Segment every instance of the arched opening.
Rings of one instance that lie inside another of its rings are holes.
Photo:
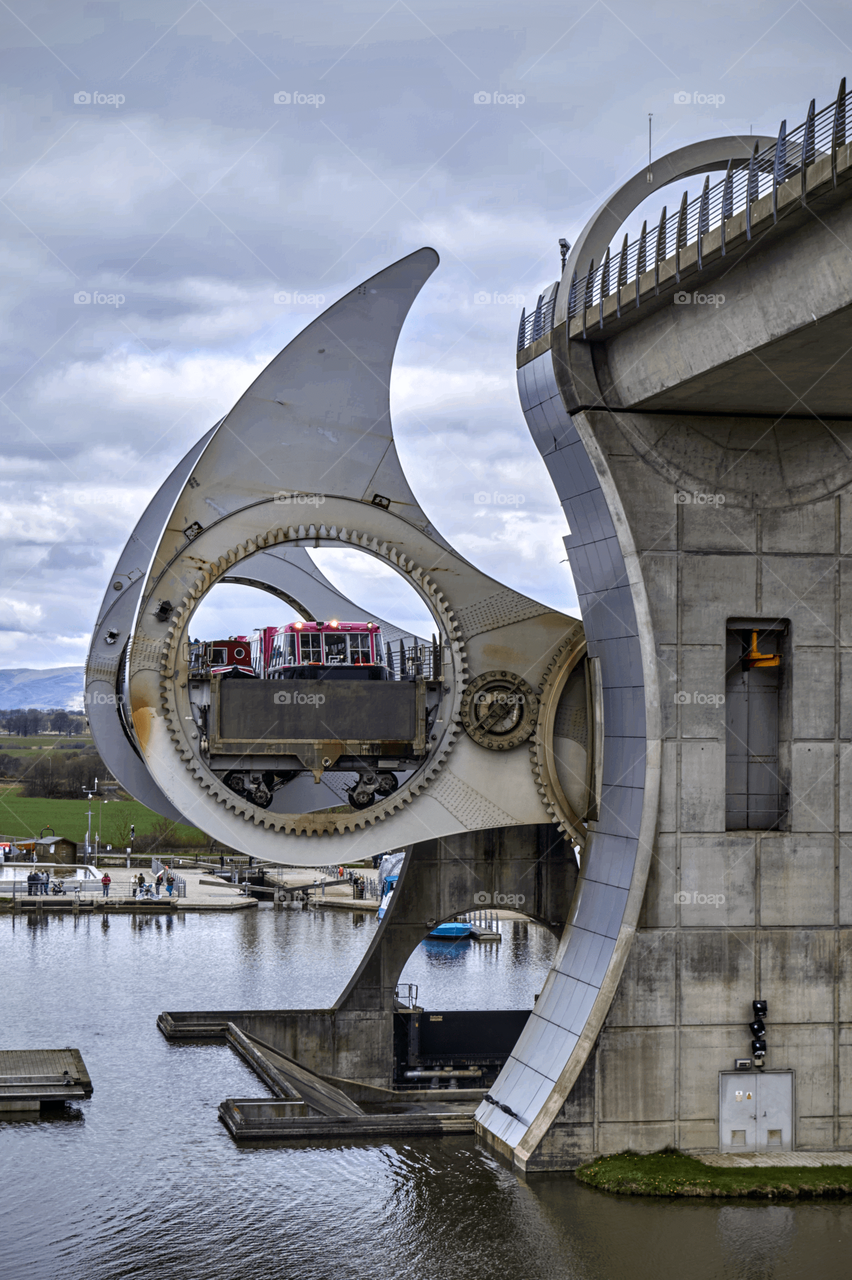
[[[446,725],[446,705],[454,683],[448,676],[451,659],[448,630],[406,578],[382,558],[350,548],[314,550],[292,545],[246,558],[205,594],[184,632],[192,707],[201,741],[202,757],[224,789],[273,815],[334,814],[362,810],[391,799],[428,760]]]

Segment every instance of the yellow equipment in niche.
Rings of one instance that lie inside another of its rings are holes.
[[[751,646],[744,658],[744,663],[746,663],[751,667],[764,668],[780,666],[781,658],[779,654],[763,654],[758,651],[757,642],[758,633],[756,629],[751,632]]]

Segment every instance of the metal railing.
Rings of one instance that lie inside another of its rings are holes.
[[[387,643],[387,664],[394,680],[408,679],[415,676],[421,676],[427,679],[441,681],[443,677],[443,647],[435,636],[432,642],[406,646],[402,640],[395,644]]]
[[[807,204],[807,169],[819,158],[830,157],[833,182],[837,182],[837,152],[847,141],[847,96],[844,76],[836,99],[817,113],[812,99],[804,122],[789,133],[783,120],[775,142],[761,151],[756,141],[750,161],[730,162],[724,178],[711,187],[707,176],[701,195],[688,202],[684,191],[677,212],[669,215],[664,204],[657,228],[643,226],[638,238],[630,243],[626,234],[621,249],[612,255],[608,247],[600,265],[591,260],[585,275],[579,278],[575,270],[571,281],[568,305],[568,317],[584,316],[584,335],[588,310],[599,307],[599,325],[603,326],[603,300],[615,294],[617,315],[621,314],[622,290],[631,283],[635,283],[635,306],[640,304],[640,278],[653,269],[655,292],[659,289],[659,265],[668,258],[675,255],[675,281],[680,282],[680,256],[686,247],[697,244],[699,270],[702,266],[702,236],[721,226],[721,253],[725,254],[725,222],[737,213],[746,212],[746,238],[751,240],[751,207],[757,199],[772,193],[774,221],[778,218],[777,193],[779,185],[796,176],[801,176],[801,202]],[[532,316],[522,312],[518,338],[519,352],[553,328],[554,302],[543,304],[542,295]]]
[[[187,896],[187,887],[185,879],[179,875],[171,868],[164,864],[157,858],[152,856],[151,863],[151,869],[152,873],[155,877],[163,873],[164,879],[169,873],[173,878],[174,882],[173,889],[179,898]]]
[[[540,295],[534,312],[527,316],[524,309],[522,313],[518,337],[518,351],[523,350],[538,338],[551,331],[553,327],[556,301],[556,290],[546,302],[543,295]]]
[[[25,878],[12,881],[12,892],[13,906],[20,900],[31,897],[42,904],[63,897],[100,897],[103,893],[103,887],[100,880],[96,878],[77,879],[76,877],[52,877],[47,886],[47,893],[43,884],[34,886],[32,894]],[[57,893],[53,890],[56,884],[62,884],[62,891]]]

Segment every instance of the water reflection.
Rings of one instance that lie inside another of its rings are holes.
[[[790,1254],[796,1233],[796,1215],[793,1207],[770,1205],[755,1206],[725,1206],[719,1212],[717,1229],[722,1254],[734,1273],[743,1280],[771,1280],[776,1274],[776,1266],[779,1260]]]
[[[14,1280],[243,1280],[503,1280],[653,1280],[687,1274],[690,1280],[784,1280],[813,1275],[830,1280],[849,1275],[852,1211],[839,1204],[785,1207],[620,1199],[590,1190],[563,1176],[523,1182],[469,1138],[398,1140],[380,1145],[313,1141],[292,1148],[236,1148],[216,1117],[224,1096],[263,1097],[267,1091],[236,1055],[223,1045],[169,1045],[154,1027],[161,1009],[327,1006],[341,992],[375,930],[374,916],[263,910],[235,915],[115,916],[104,922],[90,915],[45,917],[46,925],[0,918],[5,1044],[11,1047],[79,1045],[94,1082],[93,1098],[61,1116],[0,1122],[4,1213],[15,1228],[4,1235],[0,1276]],[[406,967],[434,1007],[526,1008],[548,967],[553,945],[548,935],[523,923],[491,947],[419,949]]]

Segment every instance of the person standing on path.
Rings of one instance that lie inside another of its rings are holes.
[[[163,883],[164,877],[161,871],[157,876],[155,881],[156,891],[156,896],[159,897],[160,895],[160,890]]]
[[[45,870],[42,877],[41,895],[48,895],[49,891],[50,874],[49,870]]]
[[[101,879],[103,893],[103,897],[107,898],[109,894],[109,889],[111,882],[111,878],[108,872],[105,871]]]
[[[166,885],[168,896],[171,898],[175,881],[173,874],[167,869],[166,880]]]

